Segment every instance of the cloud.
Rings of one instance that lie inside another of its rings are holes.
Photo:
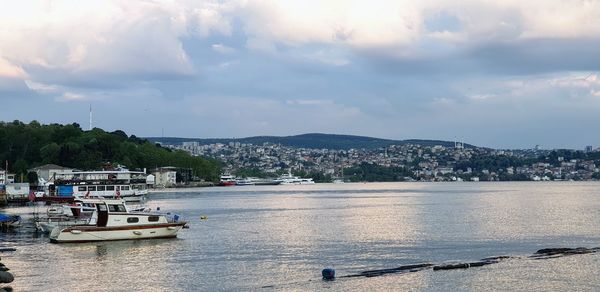
[[[83,103],[102,103],[107,127],[139,127],[139,132],[154,133],[167,122],[181,125],[204,124],[203,128],[178,127],[179,134],[186,136],[222,135],[287,134],[294,132],[346,132],[394,138],[423,138],[482,137],[477,144],[492,145],[505,142],[501,136],[518,127],[523,132],[510,141],[531,145],[527,130],[545,133],[557,127],[551,117],[560,116],[573,128],[577,128],[574,121],[596,124],[600,122],[591,112],[599,110],[600,26],[600,2],[572,0],[492,1],[383,1],[276,1],[260,0],[151,1],[62,1],[9,2],[0,11],[0,88],[3,101],[12,98],[14,108],[25,105],[18,98],[33,96],[40,102],[39,111],[46,114],[48,107],[58,114],[44,116],[48,120],[77,115]],[[121,108],[135,108],[141,105],[152,112],[153,121],[147,121],[148,113],[125,114]],[[217,129],[212,129],[214,120],[222,121]],[[32,114],[24,110],[20,115],[28,118]],[[505,121],[507,130],[497,126]]]
[[[60,96],[55,99],[58,101],[64,102],[77,101],[83,101],[88,99],[88,97],[84,95],[70,92],[66,92]]]
[[[92,79],[109,76],[129,76],[135,78],[145,78],[158,75],[187,75],[193,73],[193,69],[179,39],[187,35],[185,16],[181,15],[181,8],[166,4],[161,5],[149,2],[128,2],[92,1],[84,3],[66,1],[41,2],[35,4],[15,2],[4,7],[0,20],[1,26],[9,29],[0,30],[0,56],[24,69],[36,81],[60,78],[47,76],[59,71],[64,74],[64,83],[75,77]]]
[[[13,64],[4,59],[0,56],[0,78],[11,78],[18,79],[25,78],[28,76],[27,75],[24,70],[20,67]]]
[[[222,44],[214,44],[211,46],[214,51],[221,54],[232,54],[236,52],[236,49],[227,46]]]

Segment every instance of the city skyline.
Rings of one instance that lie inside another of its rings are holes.
[[[93,125],[108,130],[120,129],[140,137],[228,138],[265,135],[286,136],[307,133],[347,134],[398,140],[412,139],[459,140],[478,146],[507,149],[532,147],[582,149],[586,146],[600,147],[600,136],[593,135],[600,120],[600,56],[596,53],[600,47],[600,3],[584,1],[473,1],[456,4],[451,1],[183,1],[171,2],[129,1],[125,3],[114,1],[25,1],[6,3],[0,15],[0,67],[0,120],[38,121],[44,123],[78,123],[87,129],[91,106],[93,110]]]

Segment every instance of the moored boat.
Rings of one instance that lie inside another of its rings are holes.
[[[301,178],[297,176],[293,176],[290,171],[288,174],[280,176],[276,181],[280,182],[280,184],[291,184],[298,185],[311,184],[315,184],[315,183],[312,178]]]
[[[218,185],[221,186],[235,186],[236,184],[236,179],[234,176],[226,174],[222,174],[224,175],[221,175],[220,180]]]
[[[34,218],[37,229],[42,232],[49,233],[56,227],[60,226],[64,228],[69,226],[78,225],[95,224],[95,220],[94,216],[96,208],[94,201],[96,201],[103,198],[87,199],[76,198],[75,200],[68,205],[53,204],[48,207],[45,217],[36,217]]]
[[[54,243],[79,242],[120,240],[150,239],[155,238],[172,238],[177,236],[178,231],[186,226],[186,221],[180,221],[178,215],[169,216],[161,213],[129,212],[123,201],[119,200],[98,200],[94,202],[96,209],[89,224],[64,227],[58,226],[53,229],[50,235],[50,241]]]
[[[54,182],[55,193],[59,196],[71,196],[78,197],[89,196],[120,199],[121,198],[128,202],[140,202],[148,192],[146,185],[146,177],[145,172],[122,170],[112,170],[110,171],[86,171],[57,173]]]

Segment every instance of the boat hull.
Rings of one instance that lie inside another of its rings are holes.
[[[113,227],[79,226],[74,226],[66,228],[62,228],[58,227],[52,230],[50,237],[50,241],[54,243],[74,243],[85,242],[104,241],[127,240],[152,239],[161,238],[172,238],[176,237],[178,232],[187,223],[183,222],[147,225],[123,226]]]

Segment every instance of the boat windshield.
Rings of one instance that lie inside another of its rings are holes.
[[[122,204],[109,204],[108,207],[110,212],[127,212],[127,211],[124,205]]]

